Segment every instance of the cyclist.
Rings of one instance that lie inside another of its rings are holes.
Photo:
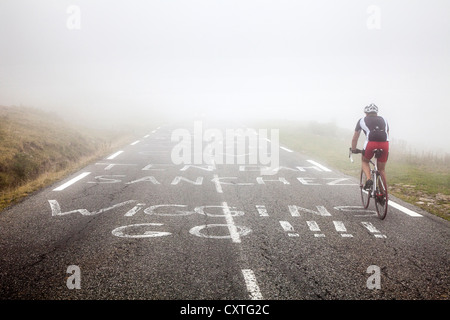
[[[388,158],[389,148],[389,129],[388,122],[382,117],[378,115],[378,107],[374,104],[370,104],[364,108],[365,117],[358,120],[352,140],[351,144],[352,152],[356,152],[357,143],[362,129],[366,136],[362,153],[362,169],[364,172],[367,179],[364,189],[370,189],[374,182],[371,179],[369,161],[374,155],[374,149],[382,149],[383,151],[381,155],[377,160],[377,166],[380,173],[386,182],[385,166]]]

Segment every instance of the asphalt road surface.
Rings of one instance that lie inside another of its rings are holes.
[[[175,164],[172,152],[174,148],[189,145],[189,141],[170,141],[175,129],[190,129],[192,149],[197,142],[194,124],[189,122],[156,128],[108,156],[0,213],[0,299],[50,299],[239,300],[347,300],[388,299],[447,300],[449,296],[449,226],[448,222],[392,197],[391,202],[401,206],[390,206],[387,218],[381,222],[376,215],[373,202],[367,210],[361,208],[358,181],[326,165],[326,159],[312,159],[279,145],[279,168],[274,175],[263,174],[261,165],[248,163],[240,164],[230,162],[256,151],[248,144],[244,153],[234,152],[229,144],[223,147],[223,163],[216,161],[211,164]],[[238,129],[234,124],[221,125],[211,124],[212,129]],[[267,137],[275,147],[273,136],[267,131]],[[203,134],[208,126],[203,122]],[[206,153],[203,142],[201,152]]]

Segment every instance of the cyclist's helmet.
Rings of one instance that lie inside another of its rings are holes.
[[[364,108],[364,112],[367,113],[378,113],[378,108],[375,104],[371,104],[369,105]]]

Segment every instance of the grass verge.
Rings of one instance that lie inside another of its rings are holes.
[[[109,153],[115,148],[129,140],[132,135],[131,131],[122,129],[100,130],[67,123],[56,115],[33,108],[19,107],[8,107],[0,106],[0,210],[16,203],[28,195],[51,184],[76,171],[99,158],[103,157]]]

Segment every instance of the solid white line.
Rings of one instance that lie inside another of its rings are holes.
[[[223,210],[226,221],[230,234],[233,243],[239,243],[241,242],[240,238],[239,233],[235,224],[234,223],[231,212],[226,202],[222,202]]]
[[[423,217],[422,215],[415,212],[394,202],[390,200],[389,199],[388,204],[397,209],[401,211],[410,216],[415,217]]]
[[[220,183],[219,178],[217,174],[216,173],[213,177],[212,181],[214,182],[216,189],[217,192],[219,193],[223,193],[223,191]]]
[[[293,151],[285,147],[283,147],[281,146],[280,148],[288,152],[293,152]]]
[[[333,171],[320,164],[312,160],[307,160],[307,161],[323,170],[324,171],[329,172]]]
[[[131,145],[135,145],[141,141],[139,140],[136,141],[130,144]]]
[[[81,174],[67,182],[60,186],[52,190],[55,191],[59,191],[63,190],[69,186],[73,184],[79,180],[80,180],[90,174],[90,172],[85,172]]]
[[[106,159],[111,160],[113,159],[125,151],[119,151],[111,155]]]
[[[250,295],[250,299],[253,300],[262,300],[263,298],[256,280],[256,278],[252,270],[250,269],[242,269],[242,274],[243,274],[247,289]]]

